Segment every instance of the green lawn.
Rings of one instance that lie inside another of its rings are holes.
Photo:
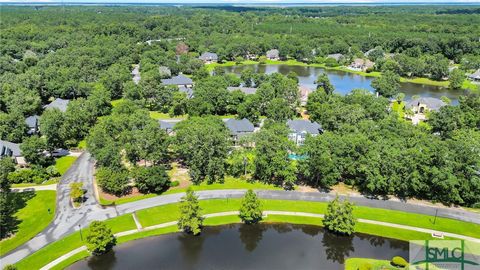
[[[434,217],[397,211],[360,207],[355,207],[355,216],[361,218],[434,229],[478,237],[480,236],[480,225],[473,224],[444,218],[437,218],[436,224],[431,223]],[[80,236],[77,232],[49,245],[18,263],[19,269],[37,269],[66,253],[81,246]],[[179,216],[178,204],[169,204],[137,211],[137,216],[140,222],[144,227],[177,220]],[[413,231],[363,223],[357,223],[356,228],[357,232],[365,233],[404,240],[421,239],[432,239],[431,235]],[[327,203],[300,201],[268,200],[262,200],[262,206],[264,210],[292,211],[316,213],[325,213]],[[216,200],[201,200],[200,204],[203,210],[201,214],[238,210],[240,205],[240,199],[220,199]],[[283,222],[305,224],[322,225],[321,218],[275,215],[269,215],[263,222]],[[107,222],[114,232],[119,232],[134,229],[135,225],[132,216],[130,214],[107,220]],[[119,243],[150,236],[178,231],[175,225],[170,227],[149,231],[144,231],[131,235],[118,238]],[[216,225],[241,222],[236,215],[205,219],[205,225]],[[69,260],[70,263],[89,255],[82,253]],[[83,229],[84,236],[87,230]]]
[[[20,269],[30,270],[31,269],[39,269],[52,261],[65,254],[83,245],[83,242],[80,237],[79,231],[50,244],[24,259],[17,263],[16,266]],[[131,214],[121,216],[106,221],[107,225],[111,228],[114,233],[135,229],[136,226],[132,217]],[[83,238],[88,233],[88,229],[82,229]]]
[[[0,255],[3,255],[31,239],[34,236],[47,227],[54,217],[55,213],[55,207],[56,191],[36,191],[35,193],[31,192],[11,193],[11,196],[15,196],[14,200],[15,202],[13,207],[20,208],[15,215],[19,221],[18,230],[13,236],[0,242]],[[48,211],[50,208],[50,214]]]
[[[60,174],[63,175],[70,167],[75,161],[77,158],[78,157],[69,156],[66,156],[56,159],[55,163],[55,167]]]
[[[277,190],[281,190],[282,188],[272,185],[259,182],[248,182],[234,177],[226,176],[224,184],[218,183],[208,184],[204,182],[199,185],[191,185],[192,189],[196,191],[205,190],[232,189],[260,189]],[[176,193],[185,192],[187,188],[182,188],[174,187],[161,194],[144,194],[134,197],[130,197],[120,198],[116,200],[107,200],[101,197],[100,200],[100,204],[105,205],[110,205],[115,204],[117,205],[140,200],[157,196]],[[176,179],[172,179],[173,182]]]
[[[405,102],[403,101],[401,101],[401,103],[396,102],[398,101],[393,101],[395,102],[392,102],[392,110],[398,113],[398,114],[400,118],[404,118],[405,114],[404,109],[403,109],[405,106]]]
[[[157,120],[168,119],[185,119],[189,116],[187,115],[179,116],[175,116],[171,117],[169,114],[165,113],[163,113],[155,111],[150,111],[150,117]]]
[[[377,270],[383,269],[381,270],[399,269],[390,265],[390,261],[386,260],[380,260],[364,258],[347,258],[345,262],[345,270],[358,270],[361,266],[366,264],[371,266],[372,268],[369,269],[375,270],[379,269]]]

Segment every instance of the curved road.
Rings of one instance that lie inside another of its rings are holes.
[[[98,204],[94,195],[93,180],[94,162],[89,153],[84,152],[65,174],[57,187],[57,207],[55,219],[47,228],[29,241],[1,258],[2,265],[15,263],[50,243],[55,241],[79,229],[88,226],[92,220],[104,220],[143,209],[166,204],[178,202],[183,195],[182,193],[158,196],[113,207],[102,208]],[[378,200],[361,197],[349,197],[349,199],[357,205],[430,215],[435,215],[436,211],[439,217],[445,217],[480,224],[480,215],[459,209],[437,207],[411,204],[392,200]],[[314,192],[278,191],[268,190],[260,190],[256,192],[261,198],[266,199],[296,200],[324,202],[332,200],[336,195]],[[84,183],[84,187],[87,191],[85,204],[79,210],[72,207],[69,196],[70,189],[68,184],[80,181]],[[228,198],[241,198],[246,190],[208,190],[196,192],[200,200]]]

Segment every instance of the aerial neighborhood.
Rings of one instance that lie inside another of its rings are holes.
[[[456,7],[440,5],[303,7],[247,7],[232,5],[80,5],[1,6],[0,57],[0,264],[3,269],[125,269],[118,266],[134,266],[143,269],[225,269],[236,263],[234,269],[408,269],[408,240],[454,239],[480,243],[480,50],[478,5]],[[257,254],[264,254],[256,267],[248,264]],[[149,237],[152,242],[138,240],[118,249],[124,242]],[[288,255],[279,253],[282,246],[296,251]],[[217,256],[214,260],[205,250],[208,245]],[[136,256],[139,246],[151,244]]]

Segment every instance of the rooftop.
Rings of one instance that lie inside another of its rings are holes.
[[[240,120],[236,119],[229,119],[225,120],[225,124],[226,126],[230,131],[232,135],[236,135],[244,133],[250,133],[254,132],[254,125],[247,119],[245,118]]]
[[[212,60],[216,60],[218,59],[218,55],[215,53],[207,52],[203,52],[205,53],[201,53],[203,54],[199,56],[199,59],[202,60],[207,61]]]
[[[32,115],[34,116],[30,116],[25,119],[25,121],[26,125],[30,128],[36,128],[38,124],[40,117],[37,115]]]
[[[44,110],[45,109],[55,108],[58,109],[63,112],[66,112],[68,104],[69,104],[70,100],[66,99],[57,98],[49,104],[44,106]]]
[[[441,100],[437,98],[429,97],[419,97],[421,98],[413,99],[411,100],[406,103],[405,107],[408,109],[419,105],[420,104],[425,104],[428,108],[430,110],[438,111],[439,109],[447,104]]]
[[[18,144],[2,140],[0,140],[0,156],[2,156],[6,155],[6,151],[8,150],[11,151],[11,155],[14,157],[18,157],[22,155],[21,154],[20,145]]]
[[[169,79],[164,79],[161,81],[163,85],[192,85],[193,83],[192,79],[182,74],[178,74],[180,75],[173,77]]]
[[[321,125],[316,122],[312,122],[309,120],[298,119],[294,120],[289,120],[287,121],[287,125],[290,129],[291,130],[296,133],[300,133],[319,134],[323,132],[323,130],[321,127]]]
[[[240,90],[242,92],[247,95],[251,94],[255,94],[257,89],[258,88],[248,87],[227,87],[227,90],[230,92],[232,92],[236,90]]]

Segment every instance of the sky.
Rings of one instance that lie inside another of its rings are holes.
[[[480,4],[480,0],[63,0],[65,2],[76,2],[107,3],[219,3],[226,4],[224,3],[239,4],[245,3],[272,4],[297,3],[322,3],[326,4],[331,3],[359,3],[357,4],[366,3],[407,3],[412,2],[419,3],[417,2],[428,3],[457,3],[461,2],[476,3]],[[0,3],[11,2],[39,3],[46,2],[44,3],[55,2],[63,2],[60,0],[0,0]]]

